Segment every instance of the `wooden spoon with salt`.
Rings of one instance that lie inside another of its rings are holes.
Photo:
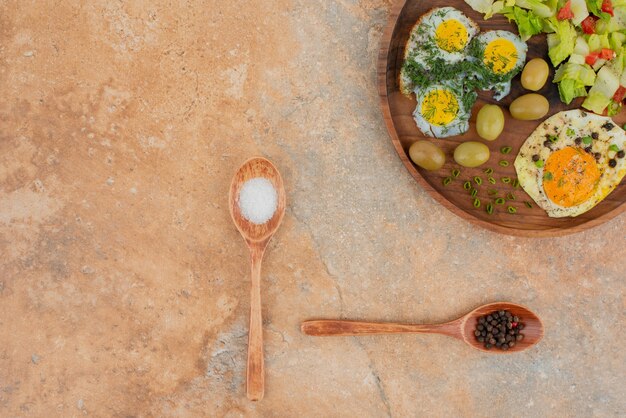
[[[284,215],[286,202],[284,186],[281,175],[274,165],[265,158],[256,157],[248,160],[238,169],[233,178],[229,193],[229,208],[234,223],[249,247],[251,263],[251,293],[247,369],[247,396],[250,400],[257,401],[262,399],[264,394],[264,370],[262,318],[260,284],[261,262],[266,248],[271,238],[280,225]],[[243,216],[239,203],[240,193],[242,187],[246,181],[260,177],[269,180],[272,184],[277,194],[277,206],[271,218],[264,223],[258,224],[251,222]]]

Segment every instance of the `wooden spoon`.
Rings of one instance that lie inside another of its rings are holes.
[[[266,159],[259,157],[248,159],[238,170],[234,176],[230,187],[229,198],[230,212],[234,223],[249,247],[251,263],[251,294],[247,368],[247,396],[250,400],[257,401],[262,399],[264,394],[264,372],[262,318],[260,284],[261,263],[266,248],[271,238],[278,228],[284,216],[286,200],[283,182],[280,174],[274,165]],[[277,208],[270,220],[263,224],[257,224],[250,222],[242,216],[239,205],[239,193],[242,186],[246,181],[258,177],[263,177],[269,180],[276,190],[278,199]]]
[[[351,336],[381,334],[423,333],[442,334],[459,339],[479,350],[495,354],[517,352],[522,351],[538,343],[543,338],[544,330],[542,322],[538,316],[524,306],[506,302],[496,302],[478,307],[467,314],[453,321],[441,324],[423,325],[352,321],[346,320],[314,320],[302,322],[301,329],[305,334],[316,336]],[[474,333],[478,317],[491,313],[500,310],[507,310],[514,316],[518,316],[524,325],[522,332],[524,339],[506,351],[496,348],[486,349],[483,343],[477,341]]]

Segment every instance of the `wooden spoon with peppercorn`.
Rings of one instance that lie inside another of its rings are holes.
[[[509,353],[522,351],[538,343],[543,338],[544,330],[542,322],[538,316],[524,306],[507,302],[495,302],[478,307],[465,315],[453,321],[440,324],[427,325],[369,322],[342,320],[312,320],[303,322],[300,329],[306,334],[314,336],[352,336],[382,334],[424,333],[441,334],[456,338],[479,350],[491,353]]]

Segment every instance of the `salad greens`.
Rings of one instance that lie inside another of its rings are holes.
[[[606,113],[611,116],[619,112],[626,94],[626,0],[464,0],[475,10],[484,14],[485,20],[496,14],[501,14],[511,21],[516,23],[520,36],[524,41],[537,34],[547,33],[548,56],[556,70],[553,82],[557,84],[561,100],[568,105],[577,97],[586,97],[581,106],[598,114]]]

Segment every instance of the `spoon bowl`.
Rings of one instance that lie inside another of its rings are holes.
[[[316,336],[351,336],[380,334],[427,333],[446,335],[463,341],[474,348],[492,354],[501,354],[519,352],[537,344],[542,339],[544,332],[543,324],[539,317],[529,309],[521,305],[508,302],[495,302],[478,307],[459,318],[449,322],[438,324],[427,325],[369,322],[342,320],[315,320],[302,322],[301,329],[305,334]],[[525,325],[522,333],[525,338],[506,351],[496,348],[486,349],[482,343],[476,340],[474,333],[479,317],[492,313],[500,310],[509,311],[512,315],[520,317],[520,322]]]
[[[284,187],[282,178],[276,167],[267,159],[260,157],[254,157],[246,161],[239,167],[232,180],[229,192],[229,207],[231,215],[236,227],[247,242],[262,242],[270,238],[279,227],[284,215],[286,200]],[[256,177],[262,177],[268,179],[272,184],[277,193],[278,200],[277,208],[272,218],[263,224],[256,224],[247,220],[242,214],[239,204],[239,197],[241,188],[245,182]]]
[[[229,192],[229,207],[232,219],[248,246],[250,253],[251,277],[250,321],[248,339],[247,378],[247,398],[254,401],[260,401],[264,395],[264,370],[261,292],[260,282],[262,258],[270,240],[279,227],[284,215],[286,202],[285,191],[281,175],[274,165],[265,158],[256,157],[248,160],[238,169],[233,178]],[[244,217],[239,206],[240,191],[244,183],[249,180],[258,177],[263,177],[270,181],[277,194],[277,207],[271,218],[263,224],[258,224],[251,222]]]

